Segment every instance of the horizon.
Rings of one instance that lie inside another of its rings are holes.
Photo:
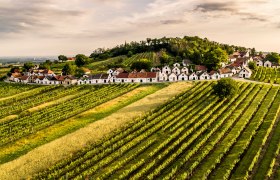
[[[117,1],[109,0],[86,0],[82,2],[71,0],[66,1],[42,0],[27,0],[23,1],[9,0],[0,0],[1,5],[0,10],[1,21],[0,33],[1,37],[0,42],[1,47],[0,52],[0,57],[55,56],[62,54],[69,56],[80,54],[90,55],[94,49],[103,47],[110,48],[127,42],[144,40],[150,38],[196,36],[220,43],[246,47],[247,48],[256,48],[257,51],[280,53],[279,43],[276,37],[280,37],[280,22],[277,18],[280,14],[279,8],[280,2],[275,0],[238,0],[234,1],[228,0],[191,0],[187,2],[183,0],[158,0],[135,2],[131,0],[121,0]]]

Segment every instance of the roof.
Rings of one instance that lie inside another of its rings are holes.
[[[227,74],[232,73],[231,69],[227,68],[221,68],[223,69],[219,69],[219,73],[222,74]]]
[[[198,71],[206,71],[207,69],[207,67],[202,65],[195,65],[195,70]]]
[[[214,75],[214,74],[219,72],[213,70],[208,74],[210,75]]]
[[[156,78],[157,74],[156,72],[142,72],[144,73],[141,72],[139,73],[129,73],[128,78]]]
[[[100,80],[101,79],[108,79],[109,75],[107,74],[101,74]]]
[[[11,77],[12,75],[14,78],[18,78],[23,76],[19,73],[12,73]]]
[[[26,80],[30,77],[28,76],[23,76],[19,78],[22,80]]]
[[[117,78],[128,78],[129,74],[130,73],[120,73],[120,74],[115,77]]]

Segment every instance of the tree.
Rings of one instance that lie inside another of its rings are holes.
[[[256,51],[255,48],[252,48],[250,54],[251,56],[255,56],[256,55]]]
[[[212,49],[214,50],[208,50],[210,51],[206,52],[205,57],[206,61],[205,63],[208,68],[208,69],[212,70],[212,69],[216,70],[220,68],[221,67],[221,63],[229,61],[228,60],[228,55],[225,50],[222,49],[218,47],[219,48]]]
[[[268,61],[274,62],[280,64],[280,57],[278,53],[273,52],[271,53],[266,56],[266,60],[270,60]]]
[[[252,70],[256,70],[257,68],[256,62],[252,62],[252,61],[248,63],[248,67]]]
[[[235,81],[230,78],[223,78],[216,83],[218,84],[213,85],[213,93],[219,97],[220,99],[229,98],[233,96],[238,93],[238,87],[236,81]]]
[[[59,55],[58,58],[60,61],[64,62],[68,60],[68,58],[64,55]]]
[[[141,60],[133,62],[131,66],[131,69],[134,70],[141,71],[143,69],[147,71],[150,71],[152,65],[151,62],[147,59],[141,59]]]
[[[89,63],[89,58],[83,54],[80,54],[76,55],[76,57],[75,64],[79,67],[83,66]]]
[[[62,71],[63,75],[74,75],[76,73],[76,69],[77,69],[76,65],[70,63],[66,63],[63,68]]]
[[[32,68],[35,67],[34,63],[32,62],[28,62],[24,63],[23,69],[25,70],[23,71],[27,71]]]
[[[45,63],[40,64],[39,67],[41,69],[50,69],[50,64],[49,64],[45,62]]]

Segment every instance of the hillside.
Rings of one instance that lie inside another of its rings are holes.
[[[277,170],[279,162],[278,155],[280,151],[279,145],[280,131],[279,113],[280,109],[280,95],[279,86],[239,82],[240,93],[229,99],[220,100],[212,94],[212,86],[216,81],[195,82],[192,86],[186,82],[162,85],[139,86],[135,85],[115,85],[96,87],[87,86],[77,87],[68,87],[61,92],[61,87],[39,87],[25,91],[26,101],[22,105],[26,109],[43,104],[47,104],[36,111],[28,113],[19,109],[7,110],[12,106],[15,99],[20,100],[21,96],[10,94],[11,98],[0,99],[2,103],[1,109],[7,109],[2,112],[1,129],[1,159],[0,173],[1,177],[32,177],[43,179],[67,177],[71,179],[83,179],[87,177],[106,179],[142,179],[147,177],[151,179],[179,179],[183,178],[198,179],[229,179],[242,179],[248,177],[255,179],[263,179],[267,177],[280,177]],[[68,101],[55,101],[53,109],[47,103],[60,98],[69,97]],[[50,92],[51,97],[45,96],[39,97],[42,91]],[[19,114],[19,116],[8,120],[4,118],[14,114]],[[142,88],[137,98],[132,93]],[[39,104],[32,104],[33,98],[37,98]],[[81,94],[92,98],[81,98]],[[109,97],[108,92],[114,92]],[[106,96],[105,101],[100,97]],[[24,147],[29,144],[29,148]]]

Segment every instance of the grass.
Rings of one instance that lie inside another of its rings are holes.
[[[1,151],[0,159],[2,163],[10,161],[12,162],[7,163],[0,166],[0,177],[26,178],[37,172],[47,168],[58,161],[69,156],[87,145],[95,142],[108,135],[120,127],[124,126],[135,118],[140,116],[162,104],[172,97],[180,93],[190,86],[192,86],[188,83],[174,83],[165,88],[161,89],[165,85],[161,84],[150,86],[146,86],[138,88],[127,94],[112,100],[93,109],[61,123],[43,131],[38,132],[36,135],[37,139],[33,139],[35,136],[22,139],[12,146],[6,148]],[[12,160],[20,156],[21,156],[21,157],[13,161]],[[40,146],[39,148],[35,149],[33,148]],[[22,155],[28,152],[28,154]]]

